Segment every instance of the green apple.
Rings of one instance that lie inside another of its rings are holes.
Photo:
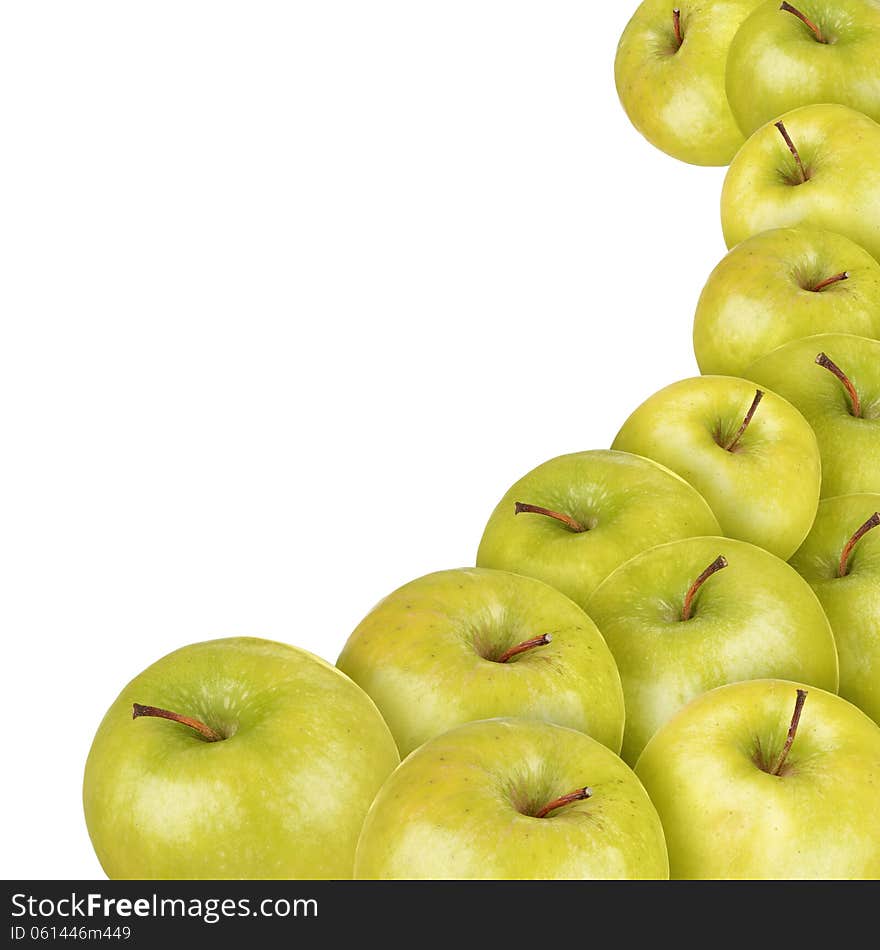
[[[717,521],[703,497],[680,477],[650,460],[623,452],[599,450],[561,456],[542,464],[515,483],[498,504],[488,522],[477,553],[478,566],[515,572],[543,580],[583,607],[597,585],[625,560],[657,544],[686,537],[721,533]]]
[[[726,90],[731,109],[741,130],[748,136],[762,125],[795,108],[816,103],[841,103],[880,121],[880,5],[874,0],[794,0],[793,4],[776,0],[766,0],[755,9],[740,27],[730,46],[726,63]]]
[[[789,341],[818,333],[841,332],[880,339],[880,264],[862,248],[834,232],[803,229],[775,229],[749,238],[729,252],[710,275],[697,305],[693,336],[696,358],[703,374],[748,376],[747,368],[760,357]]]
[[[622,679],[626,708],[626,721],[622,757],[632,765],[655,732],[693,698],[720,685],[750,679],[772,677],[796,679],[836,692],[838,687],[838,661],[831,628],[815,594],[793,568],[765,550],[741,541],[711,537],[686,539],[651,548],[622,565],[600,585],[586,605],[614,655]]]
[[[615,438],[613,448],[653,458],[679,474],[704,495],[720,523],[723,534],[758,545],[784,559],[791,556],[809,532],[818,504],[821,475],[820,457],[815,436],[806,420],[791,404],[771,391],[757,390],[753,382],[733,377],[707,376],[678,381],[655,394],[634,411]]]
[[[659,813],[668,843],[671,877],[678,879],[870,879],[880,877],[880,810],[877,806],[877,791],[880,786],[880,728],[855,707],[833,693],[776,678],[725,685],[694,699],[649,741],[635,768]]]
[[[592,620],[568,597],[538,580],[502,571],[474,568],[437,572],[410,582],[387,597],[355,628],[336,664],[371,696],[388,724],[403,756],[434,736],[469,721],[506,716],[546,720],[580,730],[618,753],[623,735],[624,709],[620,678],[612,655]]]
[[[758,360],[746,371],[749,378],[772,389],[792,403],[804,416],[815,431],[822,461],[822,497],[859,492],[880,492],[880,341],[845,334],[822,334],[790,342]]]
[[[97,731],[85,768],[83,797],[86,821],[95,851],[108,877],[124,879],[178,879],[351,878],[360,827],[376,792],[400,760],[392,737],[371,699],[345,675],[316,656],[294,647],[255,638],[231,638],[193,644],[165,656],[130,682],[111,706]]]
[[[468,723],[434,738],[412,753],[384,784],[366,818],[357,849],[355,876],[360,879],[662,879],[668,877],[667,855],[661,826],[650,800],[631,770],[603,745],[580,732],[554,724],[519,719],[498,719]]]
[[[807,105],[785,114],[778,122],[764,125],[749,138],[731,164],[724,181],[721,203],[722,228],[728,248],[758,233],[780,227],[809,227],[844,234],[880,261],[880,123],[841,104]]]
[[[840,661],[840,694],[880,724],[880,493],[861,493],[826,499],[821,502],[815,523],[808,537],[790,562],[813,588],[826,611],[836,639]]]
[[[678,3],[667,0],[645,0],[638,8],[622,34],[615,59],[615,80],[620,101],[634,126],[652,145],[677,158],[697,165],[727,165],[745,140],[727,103],[725,88],[725,68],[728,49],[736,31],[760,0],[684,0]]]

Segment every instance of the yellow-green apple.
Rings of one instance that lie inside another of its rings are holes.
[[[597,450],[561,456],[540,465],[513,485],[491,514],[476,556],[478,566],[510,571],[537,578],[557,588],[583,607],[594,589],[616,567],[639,552],[657,544],[686,537],[721,533],[716,519],[703,497],[680,477],[652,461],[624,452]]]
[[[832,630],[816,595],[792,567],[763,549],[741,541],[712,537],[685,539],[649,549],[618,568],[597,589],[586,606],[613,653],[623,682],[626,716],[622,758],[633,765],[650,737],[683,706],[702,693],[726,683],[769,677],[795,679],[836,692],[838,687],[838,662]]]
[[[775,229],[749,238],[729,252],[710,275],[697,305],[693,336],[695,354],[702,373],[748,377],[747,368],[761,356],[790,341],[818,333],[839,332],[880,339],[880,264],[860,246],[833,232],[804,229]]]
[[[836,639],[840,661],[840,694],[880,724],[880,493],[860,493],[822,500],[813,529],[790,562],[814,589],[826,612]]]
[[[776,679],[763,679],[722,686],[695,699],[654,735],[639,758],[636,770],[659,813],[668,843],[671,877],[681,879],[874,879],[880,876],[880,810],[877,806],[877,790],[880,785],[880,728],[853,705],[838,696],[808,685]]]
[[[788,343],[758,360],[746,371],[749,378],[772,389],[792,403],[805,417],[815,431],[822,461],[822,497],[859,492],[880,492],[880,341],[844,334],[821,334]]]
[[[728,49],[736,31],[760,0],[644,0],[631,18],[620,39],[615,62],[615,80],[621,103],[634,126],[652,145],[677,158],[697,165],[727,165],[745,139],[727,103],[725,87],[725,68]]]
[[[880,4],[873,0],[796,0],[792,3],[767,0],[756,7],[739,28],[730,46],[726,64],[726,90],[731,109],[742,131],[748,136],[762,125],[797,107],[818,103],[840,103],[880,120]]]
[[[468,721],[508,716],[552,721],[582,731],[619,753],[623,733],[624,709],[620,679],[612,655],[592,620],[568,597],[540,581],[503,571],[472,568],[437,572],[408,583],[384,599],[354,630],[336,665],[368,693],[379,708],[403,756],[436,735]]]
[[[880,123],[843,105],[824,104],[801,107],[758,129],[745,143],[731,164],[724,181],[721,203],[722,230],[729,248],[760,232],[781,227],[809,227],[842,233],[880,260]]]
[[[706,497],[726,536],[751,542],[786,560],[794,552],[809,532],[818,505],[821,471],[818,443],[808,423],[792,405],[773,392],[760,390],[749,380],[723,376],[705,376],[678,381],[653,395],[631,414],[616,437],[612,447],[659,461],[683,477]]]
[[[554,724],[520,719],[495,719],[466,724],[432,739],[411,754],[382,787],[366,818],[357,849],[355,877],[365,879],[660,879],[668,877],[668,862],[661,826],[651,802],[632,771],[606,747],[582,733]]]
[[[351,878],[360,827],[377,790],[400,761],[393,739],[370,697],[341,672],[312,654],[290,646],[254,638],[231,638],[193,644],[169,654],[135,677],[122,691],[101,722],[89,754],[84,776],[83,799],[88,829],[99,860],[111,879],[180,879]]]

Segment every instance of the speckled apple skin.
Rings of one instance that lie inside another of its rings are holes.
[[[165,656],[130,682],[111,706],[97,731],[85,769],[83,800],[88,829],[99,860],[109,877],[121,879],[170,879],[351,878],[360,825],[378,788],[400,761],[393,739],[371,699],[340,671],[305,650],[257,638],[232,638],[193,644]],[[157,706],[199,719],[229,738],[209,743],[185,725],[158,718],[132,719],[132,703]]]
[[[761,127],[748,139],[732,161],[723,185],[721,201],[722,228],[728,249],[765,230],[784,227],[809,227],[834,231],[845,235],[880,260],[880,123],[841,104],[807,105],[780,116],[811,178],[801,183],[795,160],[773,121]]]
[[[669,873],[663,832],[654,807],[633,772],[603,745],[576,731],[552,724],[512,719],[498,719],[467,724],[433,739],[410,755],[382,788],[365,821],[357,851],[355,876],[360,879],[664,879]],[[586,785],[592,790],[591,798],[565,806],[543,818],[533,817],[541,806]]]
[[[858,528],[880,509],[880,493],[859,493],[822,500],[815,523],[805,542],[791,560],[791,564],[813,588],[825,610],[835,635],[840,659],[840,694],[880,724],[880,528],[871,529],[858,543],[848,562],[848,573],[843,577],[838,576],[841,553]]]
[[[658,461],[679,474],[703,494],[719,521],[722,534],[758,545],[783,559],[789,558],[807,535],[818,507],[821,478],[821,462],[815,435],[804,417],[788,402],[768,389],[734,451],[725,449],[740,428],[759,387],[752,381],[732,377],[704,376],[674,382],[650,397],[630,415],[613,442],[614,448],[640,454]]]
[[[695,699],[652,738],[635,767],[660,815],[668,843],[671,877],[678,879],[875,879],[880,877],[880,811],[877,807],[877,790],[880,785],[880,728],[855,707],[838,696],[804,684],[778,680],[755,680],[718,688]],[[798,729],[782,775],[770,774],[788,733],[798,687],[808,690]],[[770,763],[768,772],[759,768],[756,758]]]
[[[779,346],[815,334],[836,332],[880,339],[880,263],[859,245],[836,233],[803,228],[782,228],[759,234],[738,245],[725,256],[710,275],[697,303],[693,333],[694,351],[702,374],[748,376],[751,364]],[[845,273],[848,278],[814,290],[826,279]]]
[[[699,165],[715,166],[728,164],[745,140],[728,105],[725,84],[727,52],[737,30],[760,0],[686,0],[672,5],[668,0],[645,0],[637,9],[621,35],[615,60],[615,82],[621,103],[634,126],[653,145],[680,160]],[[679,49],[674,30],[672,11],[674,6],[680,9],[683,41]]]
[[[859,492],[880,492],[880,341],[846,334],[822,334],[794,341],[779,348],[753,364],[748,371],[748,377],[769,387],[792,403],[807,420],[815,432],[822,462],[822,498]],[[830,371],[816,364],[816,357],[823,352],[837,364],[855,386],[861,405],[861,416],[854,417],[850,399],[844,386]]]
[[[620,750],[624,720],[623,692],[614,659],[593,621],[568,597],[538,580],[502,571],[469,568],[434,573],[406,584],[384,599],[355,629],[339,657],[338,666],[369,694],[382,712],[403,756],[434,736],[468,721],[506,716],[546,720],[581,730],[616,752]],[[515,656],[504,663],[494,662],[507,649],[542,634],[550,634],[551,642]]]
[[[626,708],[626,725],[622,756],[632,766],[653,734],[692,699],[706,691],[731,682],[768,677],[797,679],[836,693],[838,686],[838,659],[830,625],[816,595],[792,567],[759,547],[727,537],[685,539],[648,550],[618,568],[594,593],[587,606],[615,657],[623,683]],[[682,620],[685,597],[694,580],[721,554],[728,565],[711,576],[697,592],[688,620]]]
[[[583,608],[598,584],[624,561],[653,545],[686,537],[721,533],[717,520],[700,492],[664,466],[630,453],[596,450],[562,456],[541,464],[513,485],[503,497],[488,520],[477,554],[477,565],[533,576],[559,589]],[[590,529],[576,534],[554,519],[534,514],[515,514],[515,502],[538,505],[568,514]]]
[[[740,26],[728,50],[725,85],[730,106],[740,128],[747,136],[765,123],[797,107],[815,103],[841,103],[880,121],[880,4],[872,0],[795,0],[794,6],[817,26],[827,42],[821,43],[810,28],[794,15],[781,10],[779,0],[767,0],[760,4]]]

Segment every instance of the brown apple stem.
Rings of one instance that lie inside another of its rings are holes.
[[[857,418],[862,418],[862,409],[859,395],[853,383],[834,361],[823,352],[817,355],[815,362],[820,366],[826,369],[839,379],[844,386],[850,398],[851,404],[851,414]]]
[[[811,288],[813,292],[820,292],[829,286],[839,282],[845,281],[849,279],[849,273],[845,271],[824,279]]]
[[[681,618],[682,621],[687,621],[691,618],[693,602],[699,590],[708,579],[716,573],[728,566],[728,560],[721,554],[697,577],[688,590],[684,602]]]
[[[683,41],[683,35],[681,23],[681,14],[680,9],[676,8],[673,11],[673,28],[678,47],[681,48]]]
[[[764,396],[764,392],[758,389],[750,407],[740,427],[734,437],[727,445],[722,448],[729,452],[733,452],[747,430],[755,414],[760,403]]]
[[[782,136],[791,153],[794,157],[801,176],[801,183],[805,183],[809,180],[809,176],[801,159],[800,155],[783,122],[781,120],[773,123]]]
[[[813,33],[817,41],[824,44],[829,43],[823,35],[820,28],[804,14],[799,10],[787,2],[783,2],[780,7],[780,10],[785,11],[792,14],[802,21]]]
[[[589,799],[592,795],[592,789],[588,787],[584,787],[576,790],[551,801],[544,806],[536,813],[534,817],[539,818],[544,818],[551,812],[573,802]]]
[[[132,719],[136,719],[140,717],[158,717],[176,722],[192,728],[202,736],[206,741],[211,742],[221,741],[223,737],[201,721],[191,717],[184,716],[162,708],[142,705],[135,703],[133,707]]]
[[[797,689],[797,694],[794,709],[785,743],[770,774],[778,776],[784,766],[789,753],[795,739],[802,711],[807,695],[807,691],[803,689]]]
[[[880,526],[880,512],[875,512],[855,533],[847,543],[842,551],[839,563],[838,572],[838,577],[841,578],[845,576],[849,573],[849,561],[854,549],[860,540],[871,530]]]
[[[563,513],[546,508],[534,505],[517,502],[515,504],[515,514],[528,513],[534,513],[543,515],[554,519],[565,525],[568,529],[575,533],[580,533],[584,532],[588,529],[575,519]]]
[[[552,635],[548,633],[530,639],[511,647],[505,651],[498,657],[497,662],[502,663],[506,663],[513,657],[541,646],[549,644],[552,640]]]

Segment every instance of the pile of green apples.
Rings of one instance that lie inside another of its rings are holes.
[[[623,33],[615,66],[620,97],[635,125],[654,144],[689,163],[730,164],[722,194],[722,226],[730,252],[713,271],[697,304],[693,341],[701,376],[673,383],[634,409],[610,447],[547,460],[513,484],[488,519],[473,567],[441,571],[407,583],[380,602],[353,631],[334,666],[296,647],[252,637],[191,644],[161,659],[126,685],[100,724],[85,769],[84,806],[90,836],[105,872],[113,878],[286,878],[313,879],[880,878],[880,229],[880,3],[870,0],[804,0],[802,7],[754,0],[706,0],[671,9],[665,0],[645,0]]]

